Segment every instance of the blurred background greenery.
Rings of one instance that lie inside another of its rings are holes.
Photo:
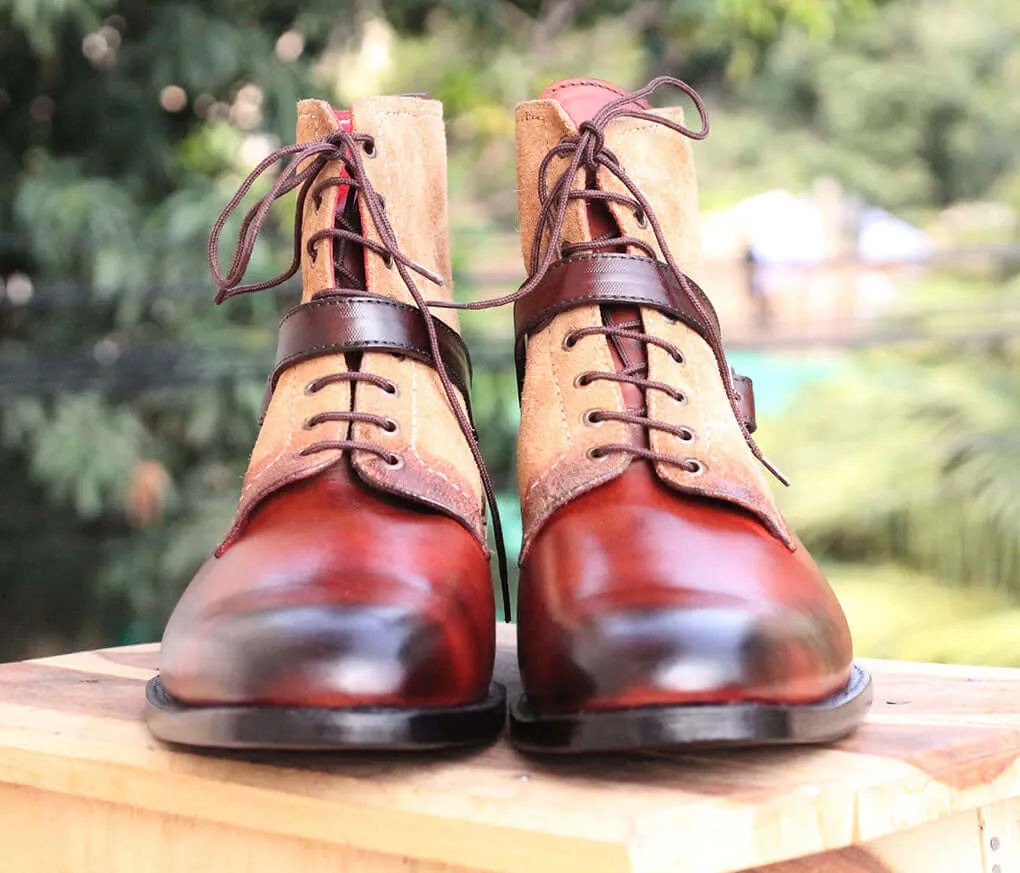
[[[763,445],[795,483],[781,498],[793,524],[825,564],[850,615],[859,652],[865,655],[1020,665],[1020,254],[1016,216],[1020,203],[1020,5],[1013,0],[327,0],[0,0],[0,658],[157,638],[170,607],[231,519],[274,346],[275,315],[298,298],[294,285],[214,309],[205,252],[208,227],[247,170],[276,145],[292,141],[297,97],[322,96],[341,105],[363,94],[425,92],[444,101],[450,146],[451,211],[457,294],[463,298],[503,293],[523,279],[515,226],[513,106],[559,77],[589,75],[636,87],[657,73],[679,75],[703,92],[713,112],[713,135],[697,146],[706,258],[699,277],[719,308],[736,365],[756,378]],[[476,365],[474,407],[513,545],[520,532],[514,489],[516,406],[508,311],[464,318]],[[290,203],[277,210],[254,270],[266,274],[288,260]]]

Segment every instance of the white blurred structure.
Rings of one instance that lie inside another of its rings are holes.
[[[730,334],[751,340],[763,332],[775,335],[840,335],[872,319],[897,299],[897,280],[912,263],[925,261],[931,255],[933,244],[925,232],[878,207],[865,206],[846,196],[835,181],[822,179],[810,196],[798,196],[784,190],[769,191],[744,200],[732,208],[702,215],[703,279],[712,289],[712,297]]]

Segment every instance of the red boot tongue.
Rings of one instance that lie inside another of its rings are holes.
[[[541,92],[540,99],[556,100],[576,125],[591,119],[605,104],[631,93],[626,89],[598,79],[574,78],[552,83]],[[647,364],[647,352],[642,342],[613,336],[608,343],[616,371],[640,364]],[[594,201],[588,204],[589,223],[593,236],[620,235],[619,228],[604,202]],[[641,320],[638,308],[617,306],[601,306],[603,324],[622,324]],[[645,405],[645,399],[641,388],[623,382],[620,386],[627,408],[638,411]],[[646,109],[650,107],[646,100],[634,101],[635,107]],[[641,441],[647,447],[647,434],[642,430]]]
[[[588,120],[600,109],[608,103],[631,92],[619,86],[598,79],[574,78],[559,81],[547,86],[540,95],[540,99],[552,99],[557,101],[576,124]],[[646,100],[634,101],[635,106],[645,109],[650,108]]]

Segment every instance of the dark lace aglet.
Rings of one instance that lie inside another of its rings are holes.
[[[511,608],[511,595],[509,582],[508,565],[505,543],[503,535],[502,524],[495,493],[487,488],[488,494],[487,498],[492,518],[492,531],[497,553],[497,565],[501,588],[504,612],[504,619],[507,624],[512,623]]]
[[[508,575],[507,559],[504,548],[498,556],[499,570],[503,601],[505,623],[512,624],[511,603],[511,596]]]

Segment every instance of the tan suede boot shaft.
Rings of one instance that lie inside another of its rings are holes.
[[[567,355],[563,350],[563,338],[577,327],[597,327],[603,324],[600,306],[579,307],[556,316],[545,329],[530,337],[527,348],[518,465],[524,527],[523,557],[544,520],[574,497],[621,475],[633,459],[622,453],[591,459],[587,453],[595,446],[610,443],[640,444],[643,435],[634,427],[617,421],[589,422],[584,415],[588,409],[624,410],[624,394],[619,384],[601,380],[578,386],[582,372],[614,370],[608,341],[600,335],[581,338]],[[649,379],[675,386],[687,400],[683,404],[658,391],[647,391],[648,416],[694,432],[692,442],[661,430],[650,431],[651,450],[698,461],[698,473],[665,463],[655,463],[658,478],[679,491],[726,500],[751,511],[784,540],[792,540],[768,486],[767,472],[752,453],[732,409],[711,346],[691,328],[641,306],[642,331],[675,344],[683,353],[682,363],[655,345],[648,348]],[[697,224],[697,188],[690,141],[668,129],[639,119],[621,118],[609,124],[605,143],[650,202],[680,268],[696,279],[700,245]],[[538,165],[561,137],[577,134],[577,126],[556,99],[542,99],[521,104],[517,109],[518,195],[523,255],[530,265],[539,208]],[[611,202],[608,207],[622,234],[647,241],[661,257],[652,229],[630,207]],[[586,241],[593,237],[583,201],[570,202],[560,244]],[[602,190],[626,193],[623,184],[602,167],[597,177]],[[547,178],[554,181],[567,167],[566,157],[552,161]],[[668,119],[683,120],[681,108],[656,110]]]
[[[482,489],[478,472],[435,369],[412,359],[387,353],[363,353],[359,370],[391,380],[399,389],[392,395],[370,384],[333,383],[312,394],[304,389],[313,380],[347,370],[344,354],[320,356],[286,369],[275,388],[245,477],[239,508],[225,545],[237,538],[250,514],[265,497],[289,483],[312,476],[338,463],[346,452],[336,449],[301,456],[301,450],[318,441],[349,439],[382,444],[404,460],[396,467],[367,452],[352,452],[351,463],[362,480],[381,489],[439,509],[464,524],[485,547]],[[447,225],[446,152],[441,103],[412,97],[377,97],[355,101],[351,114],[353,132],[372,134],[376,145],[362,160],[372,186],[384,199],[386,212],[404,254],[444,278],[443,287],[416,275],[415,280],[425,299],[453,299]],[[302,254],[303,302],[335,285],[332,239],[323,239]],[[298,143],[308,143],[339,129],[341,123],[329,103],[307,99],[299,104]],[[366,291],[406,303],[413,302],[396,269],[389,268],[381,256],[365,251]],[[304,238],[332,226],[342,188],[332,185],[324,187],[320,201],[309,195],[303,213]],[[363,423],[323,421],[313,431],[302,426],[314,414],[353,407],[354,411],[386,416],[398,424],[393,434]],[[370,217],[362,210],[363,233],[370,239],[380,239]],[[328,162],[319,178],[341,176],[342,163]],[[437,314],[456,330],[456,316],[446,309]]]

